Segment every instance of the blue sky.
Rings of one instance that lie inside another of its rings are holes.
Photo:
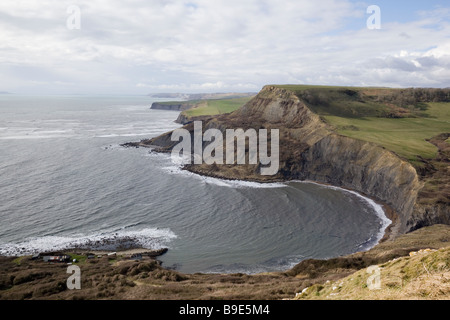
[[[435,0],[424,1],[424,0],[419,1],[397,0],[375,0],[369,4],[374,4],[379,6],[382,10],[382,18],[386,23],[393,22],[397,22],[401,23],[413,21],[417,20],[420,16],[419,13],[423,11],[428,11],[442,7],[449,7],[449,2],[440,0],[439,1]]]
[[[335,85],[411,87],[450,87],[450,1],[380,1],[326,0],[317,1],[301,0],[136,0],[131,2],[116,0],[67,0],[25,1],[1,0],[0,5],[0,91],[49,94],[96,93],[146,94],[152,92],[198,92],[259,91],[265,84],[282,83],[298,83]],[[381,10],[381,30],[370,30],[365,26],[369,16],[366,12],[368,5],[378,5]],[[74,4],[79,10],[80,28],[68,28],[68,21],[74,23],[74,16],[67,9]]]

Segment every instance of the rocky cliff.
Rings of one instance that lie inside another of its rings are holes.
[[[391,237],[408,232],[423,226],[439,223],[449,223],[449,209],[447,205],[430,203],[420,205],[419,194],[424,185],[413,166],[389,151],[375,144],[338,135],[293,92],[272,86],[267,86],[252,100],[235,112],[203,120],[203,131],[212,128],[219,129],[224,133],[226,129],[280,129],[280,170],[276,176],[260,176],[260,165],[187,165],[186,169],[200,174],[229,179],[243,179],[260,181],[287,180],[311,180],[354,190],[386,204],[395,211],[391,217],[394,223],[391,229]],[[159,137],[146,141],[141,141],[141,145],[160,146],[159,151],[170,151],[177,142],[170,141],[170,132]],[[184,126],[188,130],[193,131],[193,123]]]
[[[176,111],[182,111],[187,110],[192,107],[192,104],[188,103],[189,102],[184,103],[182,102],[164,103],[154,102],[151,107],[151,109],[163,110]]]

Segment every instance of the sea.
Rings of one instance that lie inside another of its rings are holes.
[[[0,96],[0,255],[14,256],[76,248],[85,248],[95,250],[116,250],[136,247],[150,249],[169,248],[168,252],[159,258],[164,267],[187,273],[255,273],[287,270],[304,259],[315,258],[321,259],[335,257],[369,249],[378,243],[390,221],[385,217],[382,207],[373,201],[355,192],[308,182],[271,183],[267,184],[242,181],[229,181],[200,176],[183,170],[168,154],[157,153],[147,148],[124,148],[121,144],[150,138],[180,127],[174,120],[179,116],[175,111],[150,110],[153,101],[166,101],[147,96],[101,95],[69,95],[33,96],[6,94]]]

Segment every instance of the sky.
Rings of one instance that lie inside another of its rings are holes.
[[[302,84],[397,87],[450,87],[450,0],[438,1],[374,0],[370,2],[347,0],[276,0],[88,0],[43,0],[39,1],[1,0],[0,5],[0,91],[28,94],[142,94],[161,92],[257,92],[266,84]],[[366,12],[371,4],[380,7],[380,19],[371,19],[374,11]],[[379,22],[380,29],[368,28],[369,23]]]

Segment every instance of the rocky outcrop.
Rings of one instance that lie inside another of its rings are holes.
[[[181,112],[175,122],[180,124],[184,125],[190,122],[189,116],[188,118],[185,113]]]
[[[431,226],[437,224],[443,224],[450,225],[450,217],[449,208],[448,204],[443,203],[425,204],[421,203],[417,203],[414,207],[413,213],[411,217],[408,221],[408,230],[415,230],[427,226]]]
[[[445,205],[421,205],[418,201],[418,195],[424,184],[420,179],[414,167],[391,152],[375,144],[338,135],[293,92],[267,85],[259,94],[240,109],[230,114],[219,116],[203,121],[203,129],[215,128],[223,132],[227,129],[244,129],[253,128],[257,130],[261,128],[280,130],[280,170],[276,176],[260,176],[260,165],[188,165],[186,169],[201,174],[228,179],[242,179],[262,181],[285,180],[311,180],[354,190],[371,197],[388,205],[395,211],[394,225],[391,229],[391,237],[408,232],[423,226],[438,223],[449,223],[449,208]],[[159,145],[162,151],[169,151],[176,143],[170,141],[170,132],[159,137],[140,143],[144,145]],[[188,124],[185,128],[192,131],[194,125]]]

